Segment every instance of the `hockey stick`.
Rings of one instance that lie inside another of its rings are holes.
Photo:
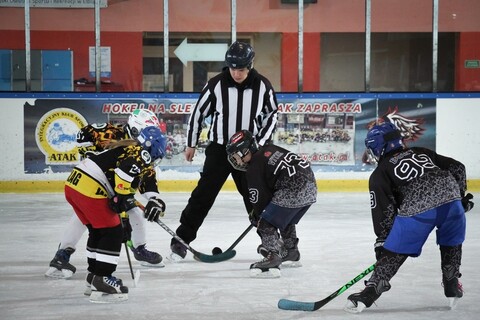
[[[134,274],[131,260],[127,243],[125,240],[124,245],[125,249],[129,267],[132,279],[134,282],[134,286],[136,287],[138,283],[139,275],[140,271],[139,270]],[[122,217],[125,217],[126,219],[127,215],[126,212],[122,212],[121,216],[120,214],[120,218],[122,229],[126,228],[125,227]],[[135,275],[138,275],[136,278]]]
[[[278,303],[278,308],[285,310],[295,310],[310,311],[314,311],[319,309],[338,296],[348,289],[356,283],[374,270],[375,264],[373,264],[358,275],[329,296],[325,299],[314,302],[305,302],[297,301],[286,299],[280,299]]]
[[[165,224],[158,218],[155,222],[159,225],[173,237],[183,245],[193,254],[195,259],[199,261],[207,263],[211,263],[220,262],[228,260],[232,258],[236,255],[236,251],[232,250],[215,255],[209,255],[196,251],[181,238]]]
[[[234,242],[225,252],[231,251],[249,232],[254,226],[251,223],[243,232]],[[215,247],[212,251],[213,254],[217,255],[221,253],[222,253],[221,249],[217,247]]]
[[[255,225],[250,224],[246,230],[245,228],[245,230],[237,239],[227,250],[228,251],[230,251],[244,238],[254,226]]]
[[[127,243],[125,242],[124,242],[127,258],[131,275],[132,279],[134,282],[134,287],[137,287],[140,275],[140,270],[137,270],[134,274],[131,260]]]

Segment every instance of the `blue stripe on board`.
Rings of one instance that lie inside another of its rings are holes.
[[[48,99],[139,99],[198,99],[199,93],[167,93],[163,94],[153,93],[127,93],[123,92],[119,93],[70,92],[47,92],[37,92],[33,93],[19,92],[0,92],[0,98],[25,98]],[[327,93],[323,92],[319,93],[277,93],[277,99],[336,99],[340,98],[347,99],[373,98],[384,99],[407,99],[430,98],[480,98],[480,92],[460,92],[438,93]]]

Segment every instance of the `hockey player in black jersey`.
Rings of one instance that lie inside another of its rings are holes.
[[[317,187],[315,177],[308,161],[296,154],[273,144],[268,144],[260,148],[251,132],[244,130],[234,133],[226,147],[229,161],[236,170],[246,171],[246,176],[250,202],[254,208],[250,214],[251,222],[255,225],[262,242],[257,251],[265,258],[261,261],[254,263],[250,266],[252,277],[280,277],[280,272],[279,268],[282,263],[294,263],[299,267],[300,254],[298,247],[298,239],[296,233],[296,225],[311,206],[316,201],[317,193]]]
[[[131,139],[137,137],[140,131],[147,126],[159,126],[159,122],[156,116],[152,111],[145,109],[137,109],[130,114],[126,123],[121,125],[115,125],[110,123],[90,124],[80,129],[77,135],[77,143],[80,156],[84,159],[108,149],[110,144],[126,139]],[[70,257],[75,252],[77,244],[87,229],[81,222],[74,212],[63,232],[59,246],[54,257],[50,262],[49,267],[45,275],[52,278],[68,278],[72,277],[77,268],[70,263]],[[139,208],[134,208],[128,213],[129,219],[124,220],[131,228],[131,238],[128,242],[136,260],[145,265],[150,266],[163,267],[162,258],[159,253],[146,249],[146,223],[143,214]],[[158,196],[158,190],[156,184],[148,190],[140,189],[141,194],[147,199]],[[154,170],[151,174],[155,176]]]
[[[430,233],[436,228],[436,239],[440,249],[442,280],[445,296],[449,299],[451,308],[455,307],[457,300],[463,296],[462,286],[459,281],[462,252],[466,226],[465,213],[473,207],[472,194],[465,194],[467,189],[465,168],[463,164],[454,159],[440,155],[429,149],[418,147],[407,148],[404,144],[400,131],[392,123],[386,122],[375,126],[368,131],[365,143],[368,153],[379,164],[371,175],[369,181],[371,209],[373,224],[376,240],[374,247],[377,261],[375,269],[364,290],[350,295],[345,310],[351,312],[360,312],[366,307],[370,307],[383,293],[391,288],[390,281],[408,257],[418,257]]]
[[[65,197],[74,210],[79,219],[88,229],[87,252],[88,272],[86,280],[88,293],[92,302],[99,302],[103,303],[123,301],[128,299],[128,289],[121,280],[112,275],[115,271],[119,259],[124,232],[119,214],[130,211],[136,207],[135,192],[142,186],[156,186],[157,182],[155,175],[151,175],[152,169],[166,154],[166,139],[161,133],[159,127],[151,126],[143,129],[135,140],[126,140],[118,141],[111,149],[85,159],[73,169],[65,184]],[[144,218],[150,221],[155,221],[165,213],[166,204],[158,197],[151,197],[145,207]]]

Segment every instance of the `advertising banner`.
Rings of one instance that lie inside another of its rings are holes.
[[[313,95],[292,95],[278,95],[278,123],[273,142],[309,160],[316,171],[361,171],[373,169],[365,155],[364,140],[368,127],[376,122],[387,121],[394,123],[400,130],[407,144],[412,145],[416,144],[435,149],[435,119],[436,99],[426,99],[421,97],[397,98],[360,97],[344,95],[340,98],[320,98]],[[131,98],[114,98],[74,99],[40,98],[35,100],[34,104],[24,102],[24,120],[25,144],[24,167],[26,173],[67,172],[80,161],[76,144],[76,134],[80,128],[88,123],[105,123],[125,124],[130,113],[136,109],[149,109],[157,115],[161,123],[160,127],[167,137],[167,155],[161,164],[162,168],[183,171],[199,171],[204,161],[204,149],[208,144],[207,135],[210,119],[206,119],[193,163],[186,162],[183,155],[186,140],[185,135],[188,118],[196,103],[196,96],[184,94],[166,98],[141,99]]]

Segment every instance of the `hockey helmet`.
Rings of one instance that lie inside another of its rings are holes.
[[[368,131],[365,141],[365,145],[369,154],[369,156],[378,162],[383,156],[391,152],[404,147],[403,138],[400,132],[393,123],[387,122],[381,124],[375,125]]]
[[[230,139],[226,147],[227,156],[230,163],[235,169],[242,171],[247,171],[248,163],[243,161],[243,159],[247,154],[251,152],[252,154],[258,151],[258,144],[255,138],[252,133],[246,130],[241,130],[234,134]]]
[[[128,134],[133,138],[137,137],[140,134],[141,130],[149,126],[154,126],[159,127],[160,125],[159,121],[156,115],[151,111],[147,109],[135,109],[130,115],[126,127]]]
[[[251,69],[253,64],[253,60],[255,55],[253,48],[249,44],[242,42],[236,41],[229,47],[225,55],[225,62],[228,67],[234,69],[242,69],[244,68]]]
[[[137,138],[143,149],[148,152],[149,156],[155,165],[158,165],[163,157],[166,155],[166,149],[167,141],[166,137],[162,134],[161,130],[156,126],[148,126],[140,131],[140,133]]]

